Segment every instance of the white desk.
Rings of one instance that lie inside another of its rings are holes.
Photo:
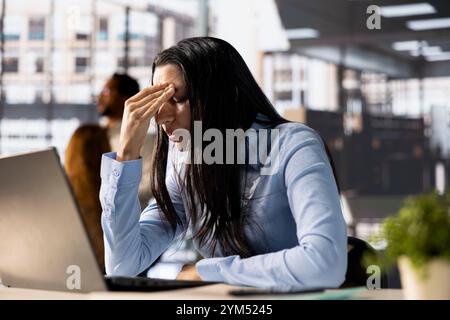
[[[104,299],[110,300],[121,299],[125,300],[129,299],[134,300],[217,300],[240,299],[250,300],[251,299],[284,299],[292,300],[313,299],[318,299],[322,298],[327,299],[357,299],[370,300],[377,299],[382,300],[403,299],[402,291],[399,289],[392,289],[370,290],[358,288],[357,290],[347,289],[328,290],[323,294],[312,294],[271,295],[262,295],[237,297],[227,294],[232,289],[238,289],[240,288],[223,284],[218,284],[200,287],[157,292],[142,293],[140,292],[93,292],[88,294],[50,291],[23,289],[0,287],[0,300],[18,299],[19,300],[51,300],[56,299],[60,300],[73,299],[91,300]]]

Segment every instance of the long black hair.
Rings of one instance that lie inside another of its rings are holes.
[[[261,121],[266,125],[274,127],[287,121],[278,114],[256,82],[240,54],[226,41],[210,37],[199,37],[182,40],[174,46],[159,53],[155,59],[152,68],[153,75],[157,66],[174,65],[179,68],[184,78],[191,112],[191,133],[194,132],[194,121],[202,121],[202,131],[212,128],[219,129],[224,137],[227,129],[241,129],[245,131],[255,122]],[[237,254],[243,257],[251,256],[253,252],[244,235],[244,222],[246,218],[241,206],[242,196],[241,183],[242,165],[234,164],[196,164],[194,160],[194,144],[191,143],[190,155],[191,163],[185,165],[186,170],[183,178],[183,187],[188,196],[189,217],[194,225],[199,224],[196,233],[192,236],[203,245],[209,245],[213,254],[218,243],[223,253],[228,255]],[[169,222],[174,230],[182,223],[176,213],[165,183],[168,151],[168,138],[158,125],[152,169],[152,191],[165,219]],[[263,115],[266,120],[257,120],[257,114]]]

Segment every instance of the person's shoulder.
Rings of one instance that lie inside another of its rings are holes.
[[[280,157],[282,163],[287,163],[288,159],[291,159],[294,154],[301,152],[302,156],[298,158],[307,163],[311,161],[319,161],[321,162],[326,161],[326,153],[323,140],[317,131],[303,123],[292,122],[288,122],[279,125],[275,128],[279,129],[279,149],[278,149]]]
[[[314,142],[322,144],[321,138],[317,131],[310,127],[305,124],[296,122],[288,122],[280,124],[275,128],[279,130],[280,144],[289,144],[291,143],[297,145],[310,142],[308,143]]]

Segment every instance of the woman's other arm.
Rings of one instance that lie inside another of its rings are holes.
[[[338,287],[344,280],[346,270],[347,258],[346,246],[347,242],[346,228],[341,210],[339,197],[332,171],[319,137],[312,130],[300,129],[293,130],[281,147],[282,163],[281,168],[285,185],[290,208],[297,227],[298,246],[271,253],[258,255],[243,259],[238,256],[231,256],[220,258],[205,259],[197,263],[197,270],[203,280],[221,281],[233,284],[252,286],[285,291],[299,290],[310,287]]]

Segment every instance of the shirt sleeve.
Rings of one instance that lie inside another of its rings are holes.
[[[116,161],[116,153],[112,152],[102,155],[100,200],[102,207],[102,216],[101,220],[104,233],[105,257],[105,266],[107,275],[135,276],[150,266],[169,245],[174,238],[180,234],[182,229],[179,225],[174,233],[169,223],[161,217],[161,211],[154,199],[142,212],[138,198],[138,191],[142,173],[142,159],[122,162]],[[172,174],[168,172],[166,183],[168,190],[176,211],[181,220],[184,221],[184,207]]]
[[[321,287],[330,288],[337,287],[344,281],[347,264],[347,239],[345,222],[342,215],[338,193],[332,170],[319,137],[313,131],[304,131],[295,133],[284,143],[286,152],[279,152],[282,156],[281,167],[290,208],[297,227],[298,245],[281,251],[244,258],[235,255],[221,258],[210,258],[199,261],[196,265],[197,271],[203,280],[225,282],[237,285],[244,285],[282,291],[292,291],[315,287]]]

